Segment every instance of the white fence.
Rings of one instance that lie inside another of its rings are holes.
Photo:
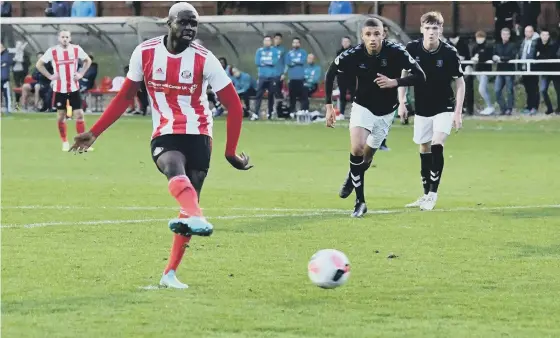
[[[465,70],[465,75],[491,75],[495,76],[500,75],[509,75],[518,76],[529,75],[542,76],[540,75],[549,76],[560,76],[560,71],[531,71],[531,64],[560,64],[560,59],[534,60],[530,59],[520,60],[517,59],[506,62],[508,64],[526,64],[526,70],[504,71],[499,71],[495,70],[489,71],[478,71],[470,70],[468,66],[466,72]],[[466,60],[461,62],[461,64],[466,65],[475,65],[479,63],[470,60]],[[485,64],[499,64],[490,60],[485,62]]]

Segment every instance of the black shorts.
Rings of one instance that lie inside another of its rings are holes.
[[[153,162],[157,164],[157,159],[164,153],[172,150],[181,152],[186,158],[185,171],[194,170],[208,172],[210,162],[212,147],[212,137],[205,135],[177,134],[170,134],[156,137],[151,142],[151,151]],[[163,173],[159,167],[157,168]]]
[[[66,110],[67,100],[69,100],[70,105],[73,110],[82,109],[82,101],[81,96],[79,91],[68,93],[61,93],[55,92],[54,105],[57,110]]]

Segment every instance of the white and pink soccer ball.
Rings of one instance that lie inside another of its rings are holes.
[[[308,275],[313,284],[319,287],[327,289],[332,289],[341,286],[346,283],[350,275],[350,262],[344,253],[334,249],[325,249],[317,252],[312,256],[308,264]]]

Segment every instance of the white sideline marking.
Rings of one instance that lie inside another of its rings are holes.
[[[139,223],[160,222],[165,221],[169,221],[170,218],[162,218],[158,219],[140,219],[118,220],[106,220],[88,221],[72,222],[68,221],[58,222],[30,223],[32,224],[16,224],[2,225],[1,228],[32,228],[61,225],[91,225],[114,224]],[[312,212],[314,213],[291,214],[268,214],[246,215],[208,216],[207,219],[229,219],[252,218],[265,218],[288,217],[305,217],[326,215],[324,212]],[[380,211],[378,212],[371,212],[374,213],[390,213],[390,211]],[[347,209],[344,213],[350,213]]]
[[[284,209],[246,208],[231,208],[237,210],[251,210],[264,211],[268,210],[275,211],[289,210],[296,211],[314,211],[305,213],[293,214],[288,213],[284,214],[268,214],[246,215],[208,216],[209,219],[229,219],[252,218],[298,217],[306,217],[327,215],[348,214],[351,212],[346,209]],[[89,225],[112,224],[140,223],[167,221],[170,218],[162,218],[158,219],[144,219],[122,220],[103,220],[91,221],[71,222],[67,221],[24,224],[12,224],[0,226],[0,228],[31,228],[62,225]],[[531,209],[556,208],[560,208],[560,204],[553,204],[549,205],[537,205],[515,206],[487,207],[462,207],[447,209],[436,209],[432,211],[425,212],[449,212],[472,211],[491,211],[508,210]],[[370,210],[367,214],[381,214],[408,213],[418,211],[415,209],[406,210],[402,209],[395,209],[393,210]]]

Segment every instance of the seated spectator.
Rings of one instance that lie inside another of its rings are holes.
[[[21,88],[24,82],[25,78],[29,72],[30,59],[29,55],[25,50],[28,44],[28,43],[17,40],[14,48],[9,48],[8,50],[12,56],[13,63],[12,68],[14,84],[14,88]],[[16,92],[15,96],[15,100],[16,104],[20,101],[20,94]]]
[[[94,1],[74,1],[72,5],[71,12],[71,16],[74,17],[96,17],[96,6]]]
[[[476,43],[472,53],[474,56],[470,59],[477,64],[475,64],[475,71],[482,72],[492,71],[492,64],[486,64],[486,62],[492,59],[493,47],[486,41],[486,33],[483,31],[479,31],[475,33]],[[488,91],[489,75],[478,75],[479,85],[478,90],[485,103],[486,107],[479,113],[482,115],[492,115],[495,111]]]
[[[304,86],[308,89],[308,93],[309,97],[315,92],[317,91],[318,85],[321,78],[321,69],[319,65],[315,64],[315,58],[314,54],[309,53],[307,57],[307,63],[304,70],[305,77],[305,81]]]
[[[90,90],[94,88],[96,77],[97,79],[98,69],[98,65],[95,61],[94,63],[94,59],[93,55],[89,55],[90,59],[92,60],[92,64],[91,65],[85,73],[82,79],[81,78],[79,82],[80,84],[80,90],[82,93],[88,90]]]
[[[540,38],[537,44],[537,59],[543,60],[550,59],[560,59],[560,51],[558,43],[550,39],[550,31],[546,28],[541,29]],[[540,85],[540,93],[542,96],[546,106],[546,114],[549,115],[554,113],[553,107],[548,93],[548,89],[551,81],[552,81],[556,92],[557,102],[557,108],[556,112],[560,114],[560,75],[553,76],[546,75],[541,76]],[[532,65],[532,69],[539,71],[560,71],[560,64],[556,63],[557,64],[538,64]]]
[[[232,81],[237,92],[240,98],[244,104],[244,117],[250,117],[252,114],[250,110],[250,97],[255,96],[256,92],[255,82],[248,73],[241,72],[236,68],[232,68]]]
[[[43,112],[49,110],[52,98],[52,94],[51,81],[35,68],[32,74],[33,81],[30,83],[23,84],[22,89],[21,105],[24,110],[29,110],[27,103],[30,95],[34,93],[34,101],[33,110],[37,110]],[[51,63],[50,62],[44,65],[48,72],[52,73],[53,71]],[[37,59],[39,59],[44,55],[40,51],[37,55]],[[38,106],[40,101],[42,101],[42,106]]]

